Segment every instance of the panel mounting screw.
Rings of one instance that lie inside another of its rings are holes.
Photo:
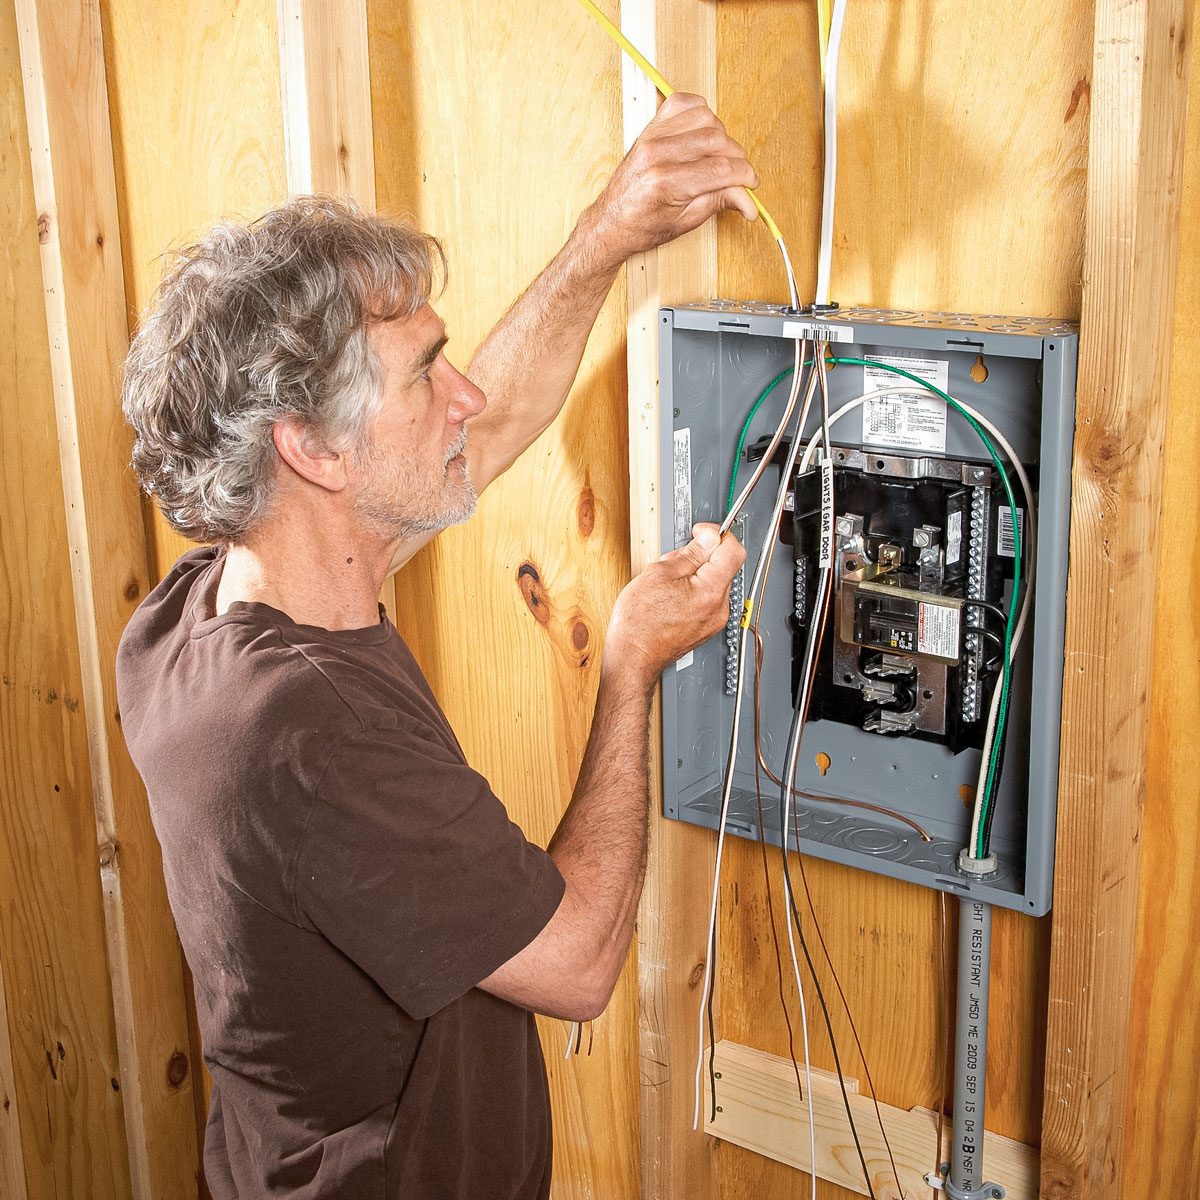
[[[681,410],[676,406],[673,410],[673,416],[677,419],[680,415]]]

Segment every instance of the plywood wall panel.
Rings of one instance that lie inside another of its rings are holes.
[[[287,196],[279,74],[279,55],[275,0],[180,0],[164,5],[145,0],[102,0],[102,11],[131,330],[158,285],[165,255],[187,244],[209,224],[223,218],[251,219]],[[159,579],[191,544],[171,530],[148,503],[146,513],[152,575]]]
[[[9,1139],[15,1122],[25,1178],[0,1180],[0,1194],[41,1200],[59,1196],[126,1197],[130,1187],[114,1022],[110,995],[86,730],[44,309],[38,237],[13,9],[0,8],[0,223],[7,233],[0,259],[0,509],[0,944],[7,1017],[0,1039],[10,1043],[11,1077],[4,1071],[4,1122],[10,1167],[16,1147]]]
[[[459,734],[471,762],[484,772],[527,834],[545,844],[570,796],[588,732],[599,671],[599,650],[612,602],[629,571],[625,402],[624,295],[618,287],[599,319],[572,396],[561,419],[483,499],[470,524],[443,534],[396,578],[400,625]],[[615,53],[577,5],[531,0],[516,9],[420,0],[378,2],[369,4],[378,207],[387,214],[407,213],[444,241],[450,261],[450,285],[437,306],[449,324],[451,360],[464,367],[474,347],[521,289],[561,245],[581,209],[592,200],[621,154],[619,64]],[[596,1024],[592,1058],[562,1063],[562,1031],[555,1022],[543,1025],[556,1118],[555,1195],[563,1197],[634,1195],[637,1189],[636,993],[628,970],[607,1013]]]
[[[833,298],[847,303],[1078,316],[1083,242],[1082,224],[1092,31],[1091,0],[1075,0],[1048,8],[1026,0],[1006,4],[965,6],[956,0],[851,0],[846,21],[840,79],[839,188],[832,275]],[[812,299],[820,215],[821,144],[815,5],[808,0],[749,0],[718,6],[719,105],[730,132],[744,139],[763,178],[762,192],[792,249],[802,299]],[[782,277],[761,230],[731,225],[721,248],[722,293],[787,299]]]
[[[834,299],[849,303],[973,311],[1079,315],[1092,6],[1080,0],[1051,10],[1028,3],[964,6],[950,0],[850,0],[842,52],[839,187],[832,274]],[[945,1016],[938,974],[941,906],[929,891],[820,862],[809,862],[808,876],[827,941],[845,988],[881,1098],[894,1105],[938,1107]],[[820,212],[821,146],[815,5],[784,0],[723,5],[718,8],[718,109],[731,132],[745,142],[763,180],[760,192],[786,234],[804,298],[812,298]],[[1035,1145],[1040,1137],[1049,924],[996,912],[987,1128]],[[757,847],[736,845],[727,868],[721,1036],[786,1054]],[[778,257],[760,228],[725,222],[718,244],[721,294],[787,299]],[[724,1196],[807,1194],[807,1178],[735,1147],[720,1148]],[[835,1010],[834,1027],[847,1073],[864,1078],[845,1014]],[[815,999],[809,996],[814,1063],[829,1069],[834,1065]],[[818,966],[832,1005],[837,996],[821,959]],[[824,1200],[847,1195],[830,1184],[819,1185]],[[952,955],[958,906],[948,904]]]

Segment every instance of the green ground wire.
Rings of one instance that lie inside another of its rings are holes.
[[[741,430],[733,460],[726,510],[732,509],[741,457],[751,423],[762,405],[776,387],[793,371],[793,367],[788,367],[774,378],[763,390],[751,408]],[[811,362],[805,362],[804,367],[810,366]]]
[[[951,396],[926,380],[902,368],[881,362],[855,358],[834,357],[828,360],[831,364],[876,367],[908,379],[938,396],[964,418],[980,438],[995,466],[1004,488],[1009,505],[1014,544],[1014,571],[1012,595],[1004,640],[1004,671],[995,731],[985,779],[975,857],[985,857],[984,845],[987,816],[994,801],[993,792],[1000,752],[1007,721],[1011,682],[1011,644],[1017,618],[1021,577],[1022,549],[1016,501],[1007,472],[994,445],[981,425]],[[732,508],[741,456],[751,423],[761,406],[775,388],[793,371],[788,367],[766,386],[753,405],[742,427],[734,457],[727,507]]]

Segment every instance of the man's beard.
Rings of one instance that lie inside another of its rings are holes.
[[[359,457],[367,478],[355,502],[355,509],[373,532],[389,541],[404,541],[433,533],[468,519],[475,510],[477,498],[465,458],[454,461],[466,449],[466,432],[461,431],[444,456],[441,476],[433,482],[419,474],[411,462],[385,457],[370,443]]]

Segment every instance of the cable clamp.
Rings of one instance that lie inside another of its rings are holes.
[[[1004,1200],[1007,1190],[1001,1185],[989,1181],[974,1189],[964,1190],[954,1185],[949,1178],[950,1163],[941,1163],[937,1172],[929,1171],[924,1176],[924,1180],[930,1188],[941,1192],[951,1200]]]
[[[962,848],[958,856],[958,869],[965,873],[981,877],[996,874],[998,867],[998,862],[995,853],[990,853],[984,858],[973,857],[967,848]]]

